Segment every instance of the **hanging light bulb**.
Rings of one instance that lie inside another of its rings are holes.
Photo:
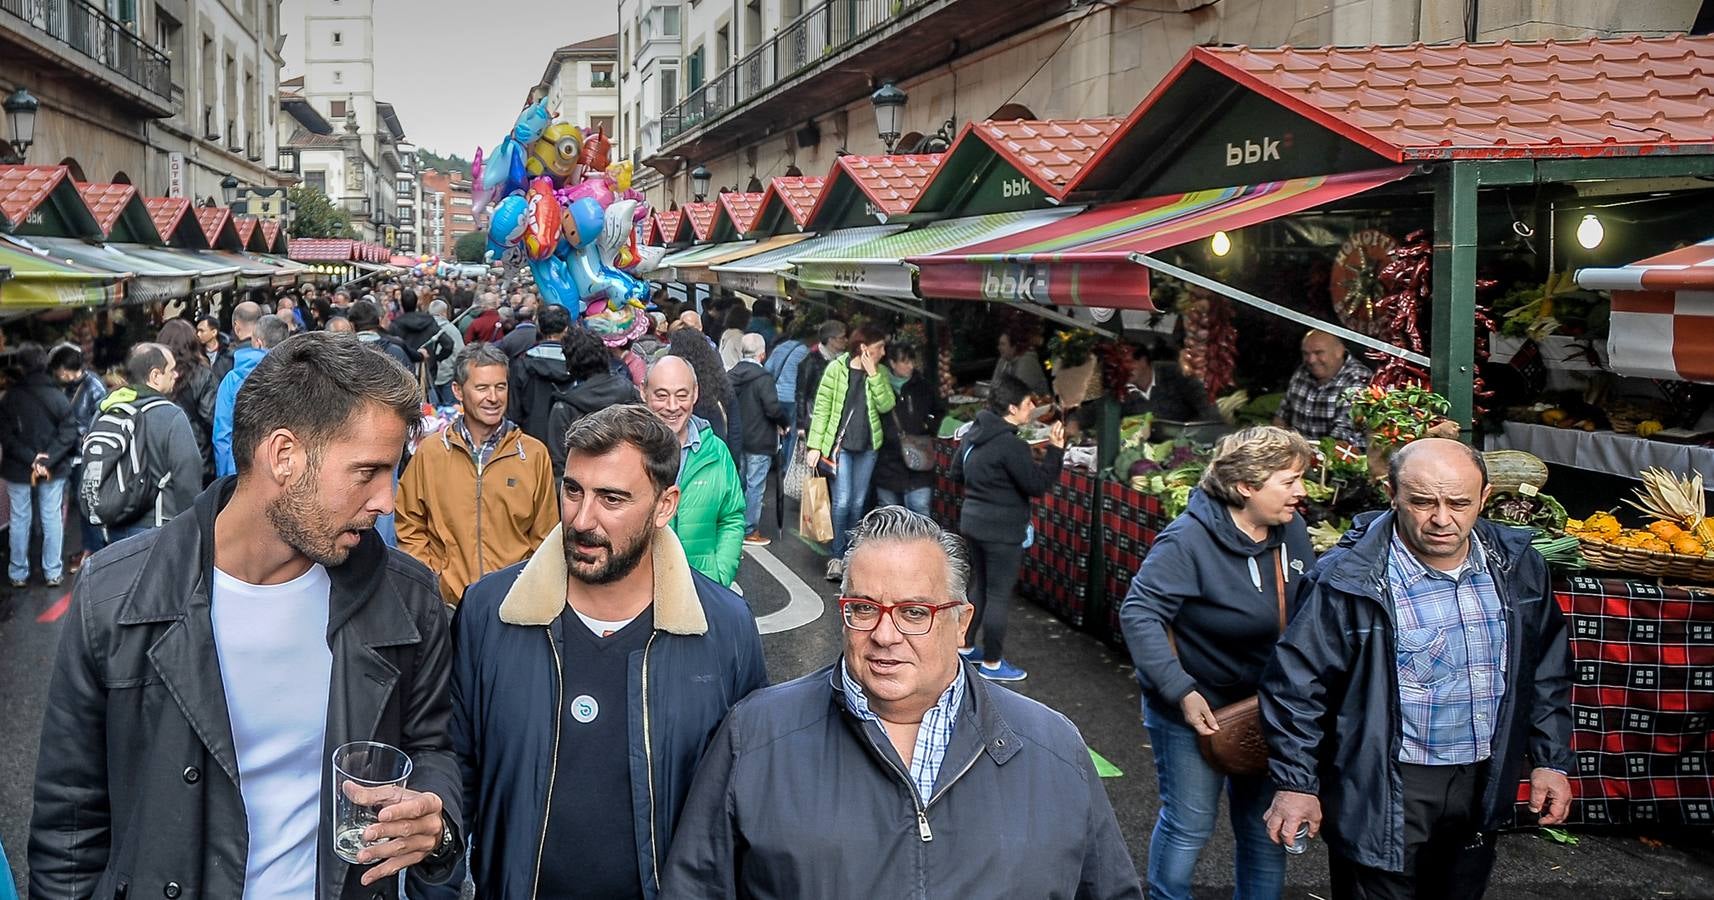
[[[1604,226],[1595,214],[1585,214],[1576,229],[1576,239],[1581,247],[1592,250],[1599,246],[1604,238]]]
[[[1225,257],[1230,253],[1232,246],[1230,238],[1225,231],[1216,231],[1211,239],[1211,250],[1216,257]]]

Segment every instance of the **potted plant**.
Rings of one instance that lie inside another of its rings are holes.
[[[1049,360],[1047,366],[1052,376],[1054,393],[1065,405],[1074,406],[1088,399],[1096,364],[1093,351],[1098,341],[1098,335],[1085,330],[1074,328],[1054,331],[1047,340],[1045,350]]]
[[[1446,398],[1418,384],[1408,383],[1389,388],[1373,385],[1348,392],[1353,422],[1368,433],[1368,459],[1371,478],[1378,481],[1386,478],[1389,458],[1396,447],[1424,437],[1442,437],[1457,439],[1459,432],[1458,424],[1445,417],[1451,406]]]

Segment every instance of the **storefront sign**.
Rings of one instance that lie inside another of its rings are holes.
[[[1050,286],[1047,268],[1030,265],[997,264],[984,266],[981,282],[981,294],[984,299],[1002,301],[1026,301],[1045,304],[1050,303]]]
[[[757,296],[785,296],[786,292],[784,281],[780,276],[774,273],[754,272],[733,272],[723,271],[718,273],[721,286],[730,290],[739,291]]]
[[[180,152],[169,152],[168,157],[168,183],[167,196],[177,198],[186,196],[185,189],[185,161],[184,154]]]

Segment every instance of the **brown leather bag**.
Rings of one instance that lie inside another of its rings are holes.
[[[1198,735],[1199,749],[1206,762],[1217,771],[1234,776],[1258,776],[1267,774],[1268,750],[1263,734],[1258,697],[1250,697],[1212,711],[1220,730],[1212,735]],[[1285,579],[1282,550],[1277,547],[1274,555],[1279,628],[1282,634],[1286,626]]]

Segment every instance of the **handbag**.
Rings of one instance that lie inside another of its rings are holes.
[[[899,437],[901,455],[905,466],[909,471],[926,472],[935,470],[933,439],[927,435],[905,434],[895,410],[890,413]]]
[[[788,463],[784,472],[782,489],[786,496],[796,499],[801,499],[804,484],[808,471],[804,441],[800,440],[795,442],[792,457]]]
[[[1267,774],[1268,749],[1264,738],[1258,697],[1252,697],[1212,710],[1219,729],[1214,735],[1198,735],[1198,744],[1202,755],[1211,767],[1227,775],[1240,776],[1258,776]],[[1282,549],[1276,548],[1274,556],[1279,629],[1283,633],[1286,626],[1285,581]]]

